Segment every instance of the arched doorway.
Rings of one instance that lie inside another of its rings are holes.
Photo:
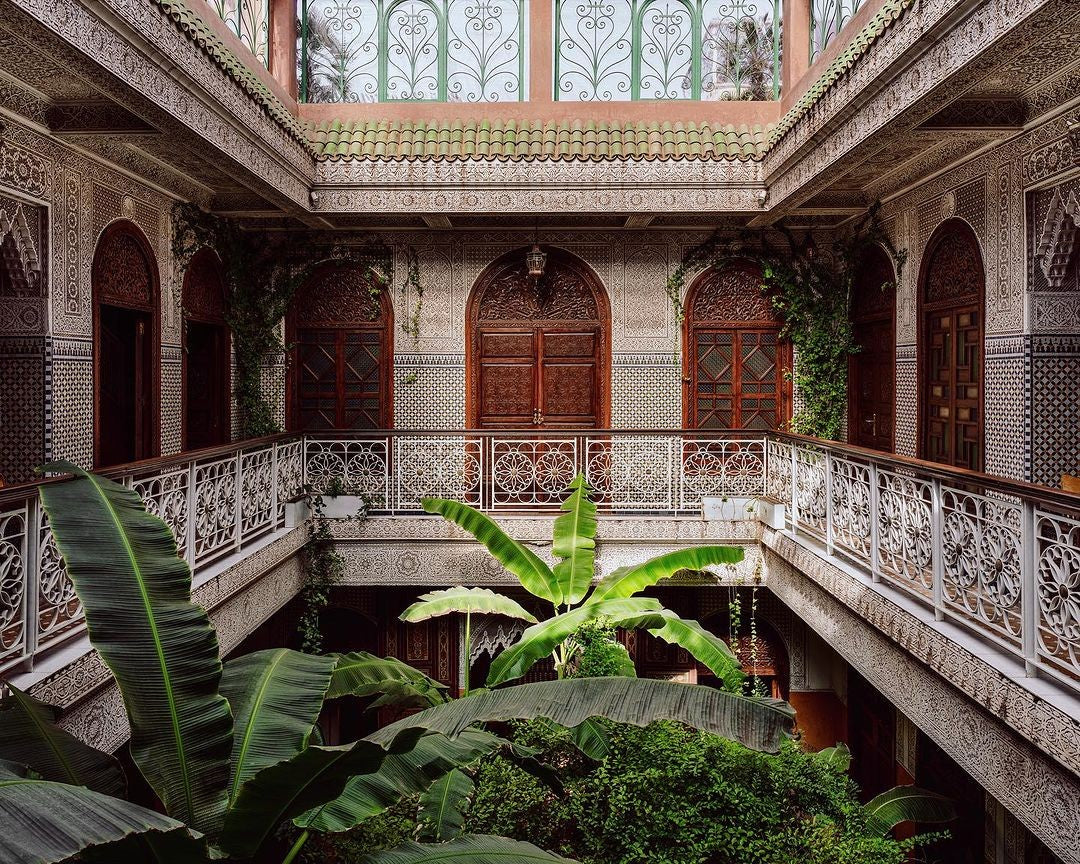
[[[543,277],[532,279],[527,275],[524,250],[517,250],[495,261],[480,275],[471,294],[467,310],[468,378],[467,418],[470,428],[506,429],[515,428],[605,428],[610,422],[610,311],[605,289],[589,268],[579,259],[561,250],[550,250]]]
[[[687,428],[772,430],[780,428],[791,416],[791,384],[784,372],[790,365],[790,345],[780,339],[781,321],[768,297],[763,293],[761,269],[749,261],[733,261],[719,268],[711,268],[696,279],[688,292],[684,329],[684,421]]]
[[[849,359],[849,400],[848,439],[850,443],[885,452],[894,451],[895,383],[895,274],[889,255],[882,247],[875,244],[866,248],[858,259],[852,287],[851,312],[854,339],[861,349]]]
[[[288,341],[294,346],[290,380],[290,429],[298,431],[384,429],[392,426],[392,307],[383,286],[373,282],[369,270],[353,262],[337,261],[320,265],[295,296],[288,318]]]
[[[183,349],[184,406],[183,437],[185,449],[197,449],[225,444],[230,440],[230,335],[226,320],[225,288],[220,259],[212,249],[204,248],[194,255],[186,270],[182,291],[184,318]]]
[[[934,232],[924,255],[919,285],[920,402],[921,426],[920,455],[924,459],[981,472],[984,462],[983,427],[983,345],[985,277],[977,238],[969,225],[960,219],[948,219]]]
[[[159,286],[157,268],[150,245],[138,227],[123,219],[110,225],[99,239],[92,266],[92,291],[94,303],[94,425],[95,429],[94,464],[99,468],[151,457],[159,454]]]

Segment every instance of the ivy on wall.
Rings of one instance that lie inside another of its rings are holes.
[[[847,378],[849,357],[859,351],[850,319],[851,293],[859,264],[866,250],[877,243],[892,257],[898,277],[906,258],[906,250],[896,250],[879,220],[877,204],[850,231],[836,237],[824,250],[820,250],[809,232],[801,243],[785,226],[778,229],[785,242],[779,248],[765,232],[744,233],[736,239],[719,231],[704,242],[688,250],[665,285],[679,328],[685,320],[684,295],[689,274],[711,267],[721,267],[736,259],[757,261],[763,276],[762,288],[784,321],[780,336],[791,341],[796,359],[794,370],[789,371],[803,405],[792,417],[790,428],[794,432],[838,441],[844,427],[848,399]],[[895,282],[881,285],[883,291],[895,290]]]
[[[328,260],[352,261],[368,270],[373,309],[377,309],[384,286],[393,284],[393,263],[389,248],[375,242],[366,246],[322,244],[314,256],[312,236],[302,232],[245,230],[237,220],[210,214],[190,203],[177,203],[173,209],[173,256],[181,270],[186,267],[195,253],[206,246],[215,250],[221,260],[226,293],[226,321],[231,329],[236,369],[233,386],[239,439],[257,438],[283,431],[274,419],[276,403],[263,387],[263,369],[286,351],[281,325],[296,291],[319,265]],[[411,285],[419,299],[423,295],[415,253],[410,249],[407,286]],[[420,305],[409,319],[418,339]]]

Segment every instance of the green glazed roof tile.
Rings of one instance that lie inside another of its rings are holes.
[[[915,0],[887,0],[865,26],[825,69],[821,75],[772,129],[764,148],[765,153],[772,148],[818,101],[842,76],[848,72],[859,58],[866,54],[872,44],[879,38],[914,4]]]
[[[150,0],[162,9],[178,28],[219,66],[224,72],[261,105],[264,110],[286,131],[309,150],[314,150],[303,126],[270,89],[220,38],[184,0]]]
[[[769,128],[760,126],[715,126],[705,123],[628,124],[497,121],[439,123],[370,121],[341,122],[336,120],[310,124],[307,135],[320,160],[346,159],[359,152],[382,160],[478,159],[513,161],[564,160],[596,161],[611,158],[642,160],[662,159],[749,160],[758,159]]]

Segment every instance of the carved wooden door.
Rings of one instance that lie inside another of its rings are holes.
[[[872,247],[861,259],[853,286],[852,311],[853,336],[860,349],[849,361],[849,402],[848,437],[852,444],[891,453],[894,447],[895,387],[895,291],[893,269],[886,253],[878,247]]]
[[[392,354],[389,304],[383,291],[375,290],[363,269],[352,263],[334,262],[319,268],[297,295],[289,318],[293,355],[290,425],[295,430],[355,430],[389,428],[391,421],[390,375]]]
[[[184,449],[195,449],[225,444],[231,439],[230,416],[230,369],[231,365],[230,334],[226,321],[225,287],[219,259],[211,249],[205,247],[193,257],[186,270],[182,292],[184,316],[183,353],[184,401]]]
[[[155,456],[159,451],[158,307],[157,272],[150,246],[138,228],[132,223],[120,220],[107,228],[99,241],[92,267],[92,289],[94,300],[95,357],[94,362],[95,400],[95,467],[99,468]]]
[[[983,469],[982,386],[983,354],[983,306],[984,276],[976,238],[966,223],[951,219],[943,225],[931,240],[925,260],[921,297],[922,381],[922,417],[921,456],[929,460],[978,471]]]
[[[553,254],[543,277],[536,281],[527,276],[523,260],[513,258],[495,266],[481,279],[470,307],[473,358],[470,375],[470,426],[492,429],[537,428],[597,428],[606,424],[604,310],[591,280],[581,266]]]
[[[687,313],[684,414],[688,428],[769,430],[780,428],[790,414],[790,386],[784,371],[790,363],[790,346],[780,339],[781,323],[768,298],[762,294],[760,272],[748,262],[731,264],[720,270],[710,270],[696,281],[691,289]]]
[[[225,327],[189,320],[185,335],[185,445],[188,450],[215,446],[228,443],[230,436],[228,425],[229,390],[228,379],[229,357],[228,336]]]

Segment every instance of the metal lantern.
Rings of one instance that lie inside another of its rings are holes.
[[[547,258],[547,253],[543,252],[538,244],[534,243],[531,250],[527,253],[526,258],[528,276],[532,278],[539,278],[543,275]]]

